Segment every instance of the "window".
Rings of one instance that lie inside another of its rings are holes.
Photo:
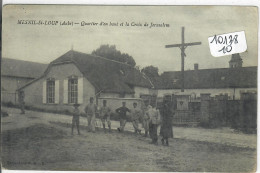
[[[191,93],[191,95],[190,99],[192,100],[196,100],[196,93]]]
[[[178,81],[178,79],[173,79],[172,81],[174,86],[175,85],[176,85]]]
[[[68,103],[77,103],[78,97],[78,79],[74,77],[71,77],[68,81]]]
[[[55,80],[51,79],[48,79],[47,82],[47,103],[55,103]]]

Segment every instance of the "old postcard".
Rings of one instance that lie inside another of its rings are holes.
[[[41,170],[86,171],[191,172],[255,172],[257,167],[257,93],[258,49],[258,6],[147,6],[69,5],[4,5],[3,10],[2,27],[1,92],[2,170]]]

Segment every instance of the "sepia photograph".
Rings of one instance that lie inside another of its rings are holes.
[[[1,170],[89,171],[148,172],[257,172],[257,92],[258,54],[258,23],[259,19],[257,6],[205,6],[193,5],[187,6],[157,5],[43,5],[8,4],[2,7],[1,82]]]

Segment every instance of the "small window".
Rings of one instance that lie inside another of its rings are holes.
[[[191,100],[195,100],[196,98],[196,93],[191,93],[191,98],[190,96]]]
[[[48,79],[47,82],[47,103],[55,103],[55,80],[53,79]]]
[[[77,103],[78,97],[78,78],[74,77],[71,77],[68,81],[68,103]]]
[[[179,79],[173,79],[172,81],[174,85],[177,84],[178,80]]]

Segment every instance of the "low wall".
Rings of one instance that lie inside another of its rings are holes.
[[[105,97],[101,97],[99,98],[98,99],[98,106],[101,107],[103,103],[103,100],[107,100],[107,106],[111,108],[112,112],[115,112],[116,109],[122,106],[122,102],[126,102],[126,106],[127,108],[132,109],[133,107],[133,103],[137,103],[137,107],[141,109],[143,107],[143,103],[142,99],[138,98],[117,98]]]

